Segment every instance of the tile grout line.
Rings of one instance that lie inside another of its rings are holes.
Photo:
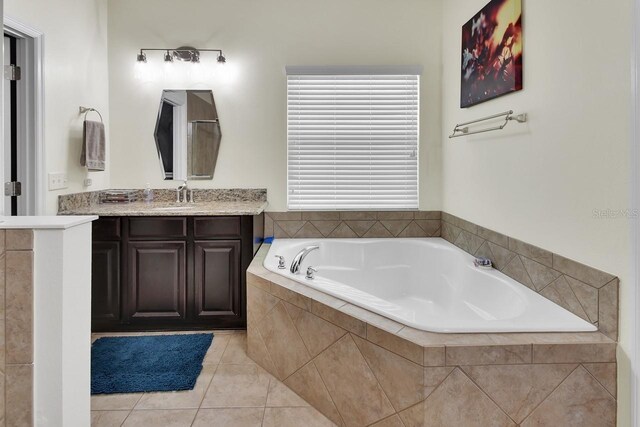
[[[593,324],[594,322],[590,317],[584,305],[580,299],[576,294],[575,291],[569,282],[565,277],[565,280],[572,294],[573,295],[585,314],[588,320],[587,319],[588,322]],[[593,289],[596,289],[596,297],[597,301],[596,306],[598,310],[598,320],[595,321],[597,322],[599,321],[599,294],[598,290],[595,288]],[[586,286],[592,286],[590,285],[585,283]],[[584,282],[579,281],[580,283],[584,283]]]
[[[264,425],[264,421],[266,416],[266,404],[268,400],[270,384],[271,383],[271,379],[269,379],[269,383],[267,391],[267,397],[265,401],[265,406],[263,407],[263,411],[261,423],[261,427],[265,426]]]
[[[478,389],[481,393],[487,397],[490,401],[494,403],[499,410],[517,426],[521,425],[509,415],[488,393],[473,379],[471,375],[464,370],[462,366],[458,366],[460,370],[466,378],[470,380]],[[473,365],[467,365],[470,366],[475,366]]]
[[[417,405],[425,404],[428,399],[446,382],[448,378],[452,376],[453,372],[457,369],[457,367],[453,367],[449,373],[439,382],[437,386],[435,386],[429,395],[419,402],[415,404],[410,406],[402,411],[400,412],[403,412]],[[424,374],[423,372],[423,376],[424,378]]]
[[[314,356],[313,358],[311,351],[306,343],[292,318],[291,314],[287,308],[287,307],[284,303],[283,305],[284,309],[292,324],[295,331],[302,342],[307,352],[310,357],[310,360],[313,360]],[[307,364],[305,363],[299,368],[291,374],[285,378],[285,380],[298,371],[304,366]],[[307,310],[301,309],[302,310],[306,311]],[[265,342],[265,346],[266,348],[266,344]],[[268,353],[268,348],[267,351]]]
[[[572,376],[582,365],[581,363],[578,363],[576,367],[557,385],[554,389],[549,392],[541,402],[532,409],[522,421],[520,424],[521,425],[548,399],[560,386],[566,382],[568,378]]]
[[[593,379],[611,396],[617,404],[617,398],[611,394],[606,386],[597,378],[595,376],[589,369],[585,367],[583,363],[580,363],[580,367],[581,365]],[[617,363],[616,365],[616,375],[617,373]],[[616,387],[617,385],[617,377],[616,379]]]
[[[265,341],[261,331],[256,327],[256,331],[261,342],[264,346],[265,351],[267,356],[273,367],[274,371],[278,374],[278,369],[268,349]],[[247,357],[251,360],[254,361],[248,355]],[[263,369],[266,371],[266,369],[262,368]],[[257,364],[255,361],[253,362]]]
[[[234,334],[230,334],[230,336],[225,346],[224,347],[220,356],[220,359],[217,364],[218,365],[221,363],[224,356],[231,341],[231,335],[233,335]],[[217,371],[217,366],[216,368],[216,373]],[[205,356],[206,358],[206,355]]]
[[[210,388],[214,378],[218,370],[220,363],[218,363],[215,367],[214,371],[210,380],[202,396],[198,405],[197,412],[198,410],[198,413],[201,408],[203,402]],[[225,349],[226,351],[226,346]]]
[[[343,416],[335,402],[335,401],[328,388],[325,381],[315,363],[314,360],[324,353],[337,342],[342,339],[345,335],[351,333],[347,331],[347,333],[341,337],[328,347],[321,352],[308,363],[313,363],[313,367],[316,371],[328,395],[331,402],[342,422],[342,426],[346,426]],[[330,418],[325,415],[325,417]]]
[[[192,427],[195,422],[197,415],[199,411],[199,409],[196,409],[194,413],[193,418],[190,424],[190,427]]]
[[[380,383],[380,381],[374,370],[369,362],[362,352],[356,341],[352,335],[351,339],[354,343],[358,352],[364,361],[367,367],[375,379],[380,389],[394,411],[394,414],[389,415],[389,416],[382,419],[375,422],[377,422],[390,417],[399,413],[399,412],[391,401],[388,394],[384,388]],[[424,389],[424,367],[422,367],[422,389]]]
[[[133,411],[134,410],[129,410],[131,411],[128,411],[127,415],[124,419],[120,425],[120,427],[122,427]]]

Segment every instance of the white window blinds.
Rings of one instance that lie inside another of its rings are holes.
[[[300,74],[287,75],[288,180],[288,208],[292,210],[350,210],[373,209],[381,210],[418,208],[419,78],[417,74]]]

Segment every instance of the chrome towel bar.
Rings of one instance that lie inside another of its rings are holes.
[[[526,113],[514,115],[513,109],[505,112],[474,120],[463,123],[457,124],[449,138],[454,138],[504,129],[510,121],[515,121],[519,123],[526,123],[528,118]],[[469,130],[469,126],[479,123],[500,118],[504,116],[504,123],[496,126],[472,131]]]

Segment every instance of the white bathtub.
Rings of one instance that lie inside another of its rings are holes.
[[[490,332],[561,332],[596,331],[596,327],[496,270],[476,268],[473,264],[474,257],[441,238],[399,239],[275,239],[264,262],[266,269],[411,327],[432,332],[467,333]],[[318,245],[321,249],[313,251],[305,258],[297,275],[290,273],[289,268],[296,254],[309,245]],[[313,280],[305,279],[305,273],[310,265],[318,270]],[[285,256],[286,270],[278,269],[277,255]]]

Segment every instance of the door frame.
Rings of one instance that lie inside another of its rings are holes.
[[[5,15],[3,21],[4,32],[19,39],[17,54],[25,65],[22,80],[25,84],[21,85],[22,92],[19,96],[26,101],[23,106],[19,106],[22,113],[18,123],[18,129],[27,143],[25,149],[18,153],[18,163],[24,170],[25,180],[22,184],[24,196],[20,199],[22,210],[28,215],[45,215],[46,181],[44,128],[45,123],[44,106],[44,33],[32,27]],[[4,153],[0,152],[0,168],[4,168]],[[3,202],[1,208],[4,215],[6,211]]]

